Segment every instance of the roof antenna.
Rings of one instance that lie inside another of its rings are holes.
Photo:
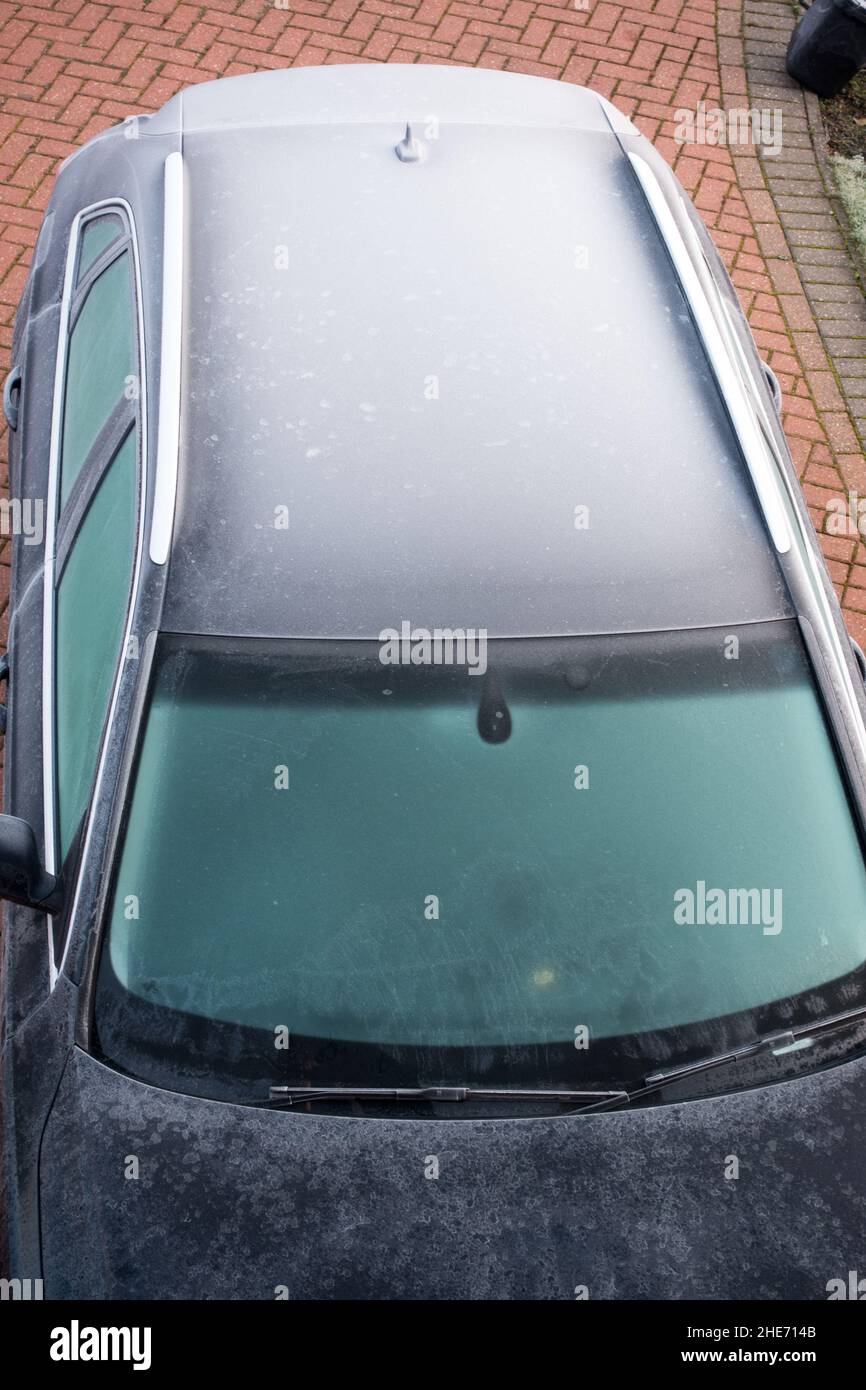
[[[425,153],[423,144],[413,135],[410,124],[407,120],[404,138],[395,147],[395,151],[399,159],[403,162],[416,162],[421,160]]]

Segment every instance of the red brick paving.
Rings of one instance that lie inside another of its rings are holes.
[[[670,160],[704,216],[733,277],[760,346],[780,378],[786,401],[785,426],[817,525],[824,525],[826,499],[858,485],[866,493],[866,473],[856,436],[840,400],[758,163],[723,146],[679,146],[674,139],[674,111],[680,107],[749,105],[743,64],[741,0],[647,0],[629,5],[602,0],[547,4],[526,0],[422,0],[413,4],[386,0],[294,0],[282,7],[256,0],[213,0],[206,6],[174,0],[148,0],[139,7],[76,0],[23,4],[0,2],[0,247],[0,336],[8,353],[13,315],[57,163],[87,138],[131,113],[151,111],[188,83],[275,67],[340,62],[443,62],[512,70],[588,85],[612,99]],[[866,548],[856,540],[823,536],[825,555],[841,595],[847,583],[846,615],[854,633],[866,642]],[[0,554],[0,604],[6,605],[8,541]]]

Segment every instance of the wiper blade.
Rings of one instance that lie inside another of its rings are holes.
[[[583,1113],[620,1108],[679,1081],[768,1052],[784,1050],[803,1040],[813,1040],[866,1020],[866,1005],[852,1010],[800,1025],[784,1031],[765,1034],[740,1047],[708,1056],[667,1071],[659,1071],[646,1076],[643,1085],[632,1090],[565,1090],[521,1088],[495,1089],[491,1088],[435,1086],[428,1087],[372,1088],[347,1086],[313,1087],[271,1086],[267,1106],[280,1107],[312,1102],[358,1099],[374,1102],[421,1100],[440,1102],[460,1102],[477,1100],[554,1102],[580,1106]]]
[[[583,1106],[600,1102],[628,1103],[629,1095],[625,1090],[602,1090],[498,1089],[442,1086],[391,1088],[369,1088],[346,1086],[322,1087],[301,1087],[271,1086],[268,1103],[273,1106],[291,1106],[300,1103],[354,1099],[376,1102],[385,1102],[397,1100],[420,1100],[442,1102],[459,1102],[479,1100],[556,1102]]]
[[[725,1065],[733,1064],[769,1052],[779,1052],[792,1047],[799,1041],[813,1040],[866,1020],[866,1005],[853,1010],[797,1026],[785,1031],[762,1035],[740,1047],[708,1056],[667,1071],[661,1071],[646,1075],[643,1086],[627,1092],[629,1103],[676,1082],[693,1077]],[[599,1110],[618,1108],[619,1100],[612,1098],[590,1108]]]

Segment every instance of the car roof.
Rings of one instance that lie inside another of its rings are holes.
[[[168,630],[241,635],[370,638],[404,620],[426,627],[483,626],[491,636],[620,631],[730,624],[779,617],[792,611],[741,454],[668,255],[600,97],[569,84],[456,68],[383,65],[310,69],[225,80],[193,88],[152,119],[152,134],[180,130],[186,181],[186,212],[179,484],[163,622]],[[409,120],[425,157],[405,163],[394,152]]]

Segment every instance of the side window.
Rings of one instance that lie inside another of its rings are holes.
[[[79,285],[87,272],[112,243],[126,235],[125,223],[120,216],[114,213],[107,213],[90,218],[84,225],[79,241],[76,281]]]
[[[134,347],[132,310],[130,300],[129,251],[124,251],[90,284],[72,329],[68,350],[60,477],[60,508],[65,507],[73,487],[115,404],[122,400],[127,381],[132,376]]]
[[[103,732],[121,651],[134,563],[139,499],[138,468],[139,449],[137,332],[132,253],[126,221],[114,212],[88,220],[80,230],[75,285],[70,308],[61,438],[54,574],[55,654],[54,682],[57,864],[64,862],[90,802]]]

